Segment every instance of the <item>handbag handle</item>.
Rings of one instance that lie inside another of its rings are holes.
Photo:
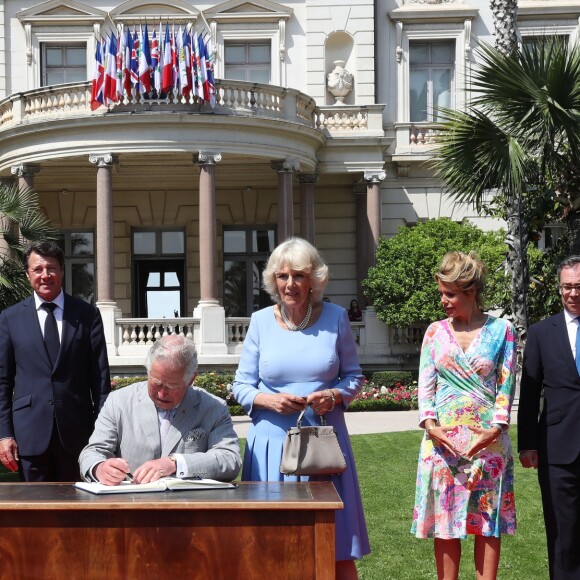
[[[304,408],[302,412],[300,414],[297,421],[297,427],[301,429],[301,425],[304,415],[306,412],[309,405],[308,406]],[[320,422],[320,424],[324,426],[326,425],[326,421],[324,417],[324,415],[318,415]]]

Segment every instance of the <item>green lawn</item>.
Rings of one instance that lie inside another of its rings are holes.
[[[369,435],[356,435],[351,437],[357,464],[372,550],[358,565],[361,580],[436,580],[432,540],[418,540],[409,533],[413,509],[417,460],[422,431]],[[540,497],[535,470],[523,470],[516,461],[515,489],[518,524],[518,530],[515,536],[504,536],[498,579],[503,580],[548,579],[546,549]],[[463,554],[460,578],[466,579],[475,578],[473,566],[473,538],[463,541]]]
[[[371,542],[372,553],[357,564],[361,580],[436,580],[431,540],[418,540],[409,533],[413,508],[418,450],[422,432],[418,431],[409,432],[351,436],[355,454]],[[535,471],[522,469],[516,461],[516,503],[518,515],[518,531],[516,535],[503,537],[502,553],[498,580],[522,580],[531,578],[539,580],[548,578],[546,549],[540,498]],[[462,579],[474,578],[472,551],[473,543],[472,538],[463,542],[464,552],[461,574]],[[0,481],[13,481],[17,479],[13,474],[7,474],[5,468],[0,468]]]

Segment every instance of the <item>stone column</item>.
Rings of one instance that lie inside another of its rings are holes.
[[[216,235],[215,186],[215,164],[221,161],[221,153],[200,152],[195,156],[194,160],[199,166],[200,171],[199,180],[199,248],[200,270],[200,303],[217,305],[219,302],[217,296],[217,258]]]
[[[34,175],[40,171],[40,166],[36,164],[31,164],[24,163],[20,164],[11,166],[11,174],[17,176],[18,180],[18,186],[21,191],[33,188]]]
[[[361,307],[366,306],[366,300],[361,283],[368,276],[369,261],[368,257],[369,255],[368,242],[371,237],[367,213],[367,185],[364,183],[356,183],[353,189],[355,195],[356,207],[356,272],[357,298],[358,302]]]
[[[299,171],[299,163],[294,160],[287,159],[283,161],[275,161],[271,162],[271,168],[275,170],[278,174],[278,244],[292,236],[294,231],[293,204],[292,175],[295,171]]]
[[[17,185],[20,192],[22,192],[33,189],[34,181],[34,177],[40,170],[40,166],[36,164],[21,163],[21,164],[11,166],[11,173],[17,177]],[[12,229],[12,233],[15,235],[19,235],[18,226],[15,224]],[[21,241],[23,240],[22,234],[20,237]]]
[[[318,180],[318,173],[299,173],[300,191],[300,236],[315,245],[315,223],[314,200],[314,188],[315,184]]]
[[[96,187],[96,243],[97,287],[97,302],[110,302],[114,301],[113,278],[113,213],[112,209],[113,205],[112,174],[113,167],[118,161],[114,155],[109,154],[91,155],[88,161],[97,166]]]
[[[96,185],[96,283],[97,299],[96,303],[102,315],[107,346],[109,356],[116,355],[119,342],[116,330],[115,320],[123,316],[114,299],[114,275],[113,218],[113,200],[112,177],[113,166],[118,162],[117,157],[109,152],[105,154],[89,154],[89,162],[97,166]]]
[[[4,232],[13,233],[14,229],[13,225],[3,213],[0,213],[0,262],[3,262],[5,258],[14,258],[15,256],[11,253],[9,245],[2,234]],[[14,179],[6,177],[8,178],[0,178],[0,186],[3,188],[10,189],[14,187]]]
[[[381,206],[380,185],[387,175],[384,171],[368,171],[364,173],[363,181],[367,184],[367,215],[369,230],[369,234],[367,254],[369,258],[369,267],[375,265],[375,255],[381,233]]]
[[[199,182],[199,257],[200,279],[200,299],[197,306],[194,310],[193,316],[200,319],[199,343],[195,345],[200,355],[212,355],[227,354],[227,339],[225,315],[225,309],[219,304],[217,288],[217,263],[215,191],[215,165],[222,160],[221,153],[200,151],[194,157],[194,162],[198,164],[200,169]]]

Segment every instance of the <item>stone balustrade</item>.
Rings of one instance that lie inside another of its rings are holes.
[[[178,333],[194,340],[199,351],[203,350],[200,344],[200,318],[151,319],[131,318],[116,318],[115,323],[116,353],[108,352],[113,373],[117,365],[124,367],[142,363],[149,348],[156,340],[168,334]],[[387,327],[379,322],[379,329],[384,328],[383,332],[369,331],[369,320],[350,323],[361,364],[371,361],[374,366],[377,353],[384,362],[383,368],[387,368],[390,364],[407,364],[417,356],[421,346],[426,325],[418,325],[402,328]],[[231,317],[225,319],[226,328],[227,352],[221,359],[220,365],[224,368],[237,366],[250,321],[250,317]],[[200,365],[206,365],[203,354],[199,354]],[[215,359],[206,364],[218,364]],[[373,316],[371,324],[376,325],[376,320]]]
[[[235,350],[237,346],[242,345],[245,339],[249,325],[250,318],[244,317],[229,317],[231,318],[226,318],[228,351]]]
[[[425,123],[421,124],[411,124],[409,131],[409,145],[412,147],[422,147],[435,145],[438,133],[438,127],[430,123]]]
[[[0,131],[10,129],[19,124],[41,122],[69,117],[96,116],[126,112],[190,112],[244,115],[290,121],[321,130],[331,137],[347,137],[353,135],[384,136],[382,116],[384,105],[316,107],[315,100],[297,90],[271,85],[221,79],[216,79],[216,108],[192,95],[185,97],[172,92],[162,99],[150,98],[136,93],[118,102],[91,110],[91,82],[73,83],[51,86],[14,94],[0,101]]]
[[[332,137],[346,137],[353,133],[360,133],[369,136],[373,135],[380,136],[384,135],[382,118],[384,105],[352,106],[342,105],[332,105],[334,106],[320,107],[316,108],[316,127]]]
[[[132,351],[142,351],[144,346],[145,351],[157,340],[164,336],[172,334],[179,334],[193,340],[196,329],[199,325],[199,320],[193,318],[157,319],[125,318],[121,318],[116,320],[118,347],[120,354],[132,354]]]
[[[403,353],[408,353],[417,352],[420,350],[425,332],[427,328],[427,324],[418,324],[416,325],[402,328],[392,327],[389,330],[393,352],[398,354]]]

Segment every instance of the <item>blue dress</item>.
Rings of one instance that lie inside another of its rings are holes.
[[[248,433],[242,472],[242,481],[295,481],[300,478],[282,475],[279,470],[286,429],[296,425],[298,414],[285,415],[263,409],[253,409],[254,398],[261,392],[268,394],[289,393],[305,397],[313,392],[331,388],[339,389],[344,402],[325,416],[327,424],[334,426],[347,463],[347,471],[331,478],[344,504],[344,510],[336,510],[336,560],[358,559],[370,552],[370,548],[354,458],[344,417],[344,411],[361,388],[364,380],[358,361],[354,339],[346,311],[341,306],[322,302],[322,312],[316,323],[303,331],[293,332],[283,329],[276,321],[273,307],[268,307],[253,314],[244,344],[242,355],[233,386],[234,395],[250,417],[253,423]],[[309,407],[304,417],[303,425],[318,425],[319,420]],[[309,480],[303,476],[302,481]]]

